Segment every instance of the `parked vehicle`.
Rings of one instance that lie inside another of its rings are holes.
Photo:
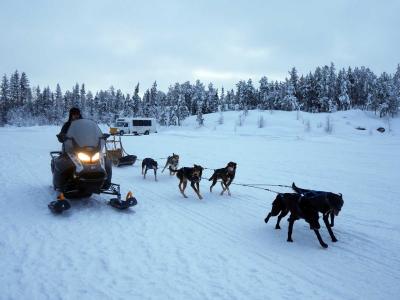
[[[137,135],[142,134],[147,135],[151,133],[157,133],[156,122],[155,118],[117,118],[115,122],[114,127],[110,128],[110,134],[117,134],[121,135],[128,134],[133,134]]]

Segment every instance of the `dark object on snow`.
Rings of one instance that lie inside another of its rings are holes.
[[[276,197],[272,204],[272,208],[270,212],[265,219],[265,223],[268,223],[270,216],[276,216],[279,214],[277,223],[274,229],[280,229],[279,222],[284,217],[290,212],[290,215],[288,220],[289,224],[287,242],[293,242],[292,237],[293,226],[295,221],[300,219],[304,219],[310,225],[310,229],[314,230],[315,233],[320,244],[323,248],[327,248],[328,246],[322,239],[320,233],[319,234],[320,225],[318,221],[319,217],[318,210],[313,207],[308,198],[303,197],[301,194],[295,193],[279,193]]]
[[[378,131],[382,133],[385,132],[385,128],[381,127],[377,128],[377,132]]]
[[[209,181],[213,181],[211,186],[210,187],[210,192],[212,192],[213,185],[214,186],[217,182],[217,180],[221,179],[221,185],[223,190],[222,191],[220,195],[224,195],[222,194],[226,191],[228,191],[228,195],[231,196],[230,192],[229,187],[235,177],[235,176],[237,165],[235,162],[229,162],[225,168],[218,169],[214,170],[214,171],[213,175],[209,178]]]
[[[137,156],[128,154],[125,150],[122,145],[121,136],[117,136],[113,135],[113,137],[111,140],[107,140],[106,145],[106,153],[107,157],[111,160],[114,165],[118,167],[128,165],[132,165],[136,162],[137,158]]]
[[[157,181],[157,176],[158,162],[151,158],[144,158],[142,162],[142,174],[145,180],[147,172],[150,169],[154,170],[155,181]]]
[[[341,194],[336,194],[329,192],[308,190],[299,188],[293,183],[292,187],[296,194],[290,193],[278,194],[272,205],[272,210],[267,216],[264,221],[267,223],[271,216],[276,216],[279,214],[277,223],[275,227],[276,229],[280,229],[279,222],[289,211],[291,214],[288,220],[289,222],[288,237],[287,241],[292,242],[293,241],[291,237],[294,223],[297,219],[302,218],[306,220],[310,225],[310,229],[313,229],[321,246],[327,248],[328,246],[322,239],[318,230],[320,227],[318,220],[318,214],[320,211],[323,215],[323,220],[326,226],[330,236],[333,242],[336,242],[337,240],[333,233],[332,228],[334,220],[333,216],[339,214],[344,203],[343,199]],[[330,215],[332,224],[329,224],[328,219]]]
[[[185,167],[181,168],[177,171],[173,170],[171,166],[169,166],[170,171],[172,172],[176,172],[176,175],[180,181],[178,186],[180,191],[185,198],[187,198],[187,197],[184,192],[186,188],[188,180],[189,182],[190,180],[191,186],[199,198],[199,199],[203,199],[200,193],[199,184],[200,180],[201,182],[203,168],[199,165],[194,165],[194,167],[193,168]]]
[[[355,128],[358,130],[366,130],[366,128],[364,127],[359,127],[361,126]]]
[[[133,155],[126,155],[121,157],[120,157],[117,163],[116,164],[117,167],[128,165],[132,165],[136,162],[137,158],[137,156]]]
[[[330,192],[322,191],[318,191],[306,189],[298,188],[293,182],[292,186],[293,190],[302,196],[302,199],[306,200],[309,206],[319,212],[323,213],[323,220],[325,224],[331,238],[333,242],[336,242],[337,240],[331,228],[334,226],[334,218],[338,215],[342,208],[344,203],[343,199],[342,194],[338,194]],[[329,215],[331,219],[331,223],[329,223]]]
[[[49,209],[54,213],[56,214],[60,214],[64,211],[69,209],[71,206],[69,202],[67,200],[63,199],[64,200],[59,200],[53,201],[48,204]]]
[[[334,217],[338,215],[344,203],[343,199],[342,194],[338,194],[330,192],[322,191],[318,191],[300,188],[295,185],[295,183],[292,183],[292,189],[296,192],[312,200],[313,205],[317,208],[319,212],[321,212],[327,221],[330,215],[331,220],[330,227],[334,227]]]
[[[132,194],[130,191],[127,195],[125,200],[124,201],[119,198],[114,198],[110,199],[109,204],[113,207],[122,210],[126,209],[133,206],[137,205],[137,201],[135,197],[134,198]]]
[[[112,175],[112,161],[103,155],[104,146],[109,134],[103,134],[95,122],[87,119],[79,119],[72,122],[71,123],[63,143],[64,152],[58,151],[51,152],[51,170],[53,174],[53,183],[54,189],[60,192],[67,198],[77,198],[90,197],[93,193],[98,194],[103,193],[113,195],[120,199],[120,189],[119,185],[111,183]],[[54,203],[48,206],[51,209],[62,205]]]

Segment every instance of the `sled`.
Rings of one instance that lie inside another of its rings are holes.
[[[112,135],[118,135],[119,133],[118,132],[118,128],[112,127],[109,128],[109,133]]]
[[[125,150],[122,145],[121,136],[112,135],[112,139],[106,141],[106,156],[112,161],[113,165],[118,166],[116,167],[127,165],[132,165],[136,162],[137,156],[128,154]]]

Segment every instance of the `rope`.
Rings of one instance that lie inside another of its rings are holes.
[[[232,185],[236,185],[248,187],[252,188],[259,189],[271,192],[278,194],[282,193],[280,192],[266,188],[264,188],[248,184],[235,183],[231,183]]]
[[[168,158],[156,158],[154,160],[166,159]],[[136,158],[137,161],[141,161],[144,159]]]
[[[283,187],[292,188],[292,187],[287,185],[273,184],[251,184],[249,185],[258,186],[270,186],[279,187]]]
[[[252,187],[256,188],[256,186],[268,186],[279,187],[292,188],[292,187],[288,185],[274,184],[264,184],[258,183],[254,184],[238,183],[232,183],[232,184],[244,186]],[[214,171],[218,169],[207,168],[209,167],[207,167],[203,167],[203,169],[209,170],[213,170]],[[264,189],[270,191],[272,190],[266,189]],[[278,193],[278,192],[273,191],[273,192]],[[258,188],[261,189],[263,188]]]
[[[256,186],[250,184],[236,183],[230,183],[233,185],[243,186],[252,188],[259,189],[271,192],[278,194],[282,193],[277,191],[276,191],[266,188],[264,188]],[[208,178],[201,177],[201,179],[209,180],[208,179]],[[220,181],[219,181],[217,182],[222,182]]]

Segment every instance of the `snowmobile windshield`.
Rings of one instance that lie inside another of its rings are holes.
[[[79,120],[72,121],[66,135],[68,139],[64,143],[66,152],[72,152],[78,148],[91,148],[100,150],[104,147],[103,133],[95,122],[91,120],[85,119],[77,119]]]

